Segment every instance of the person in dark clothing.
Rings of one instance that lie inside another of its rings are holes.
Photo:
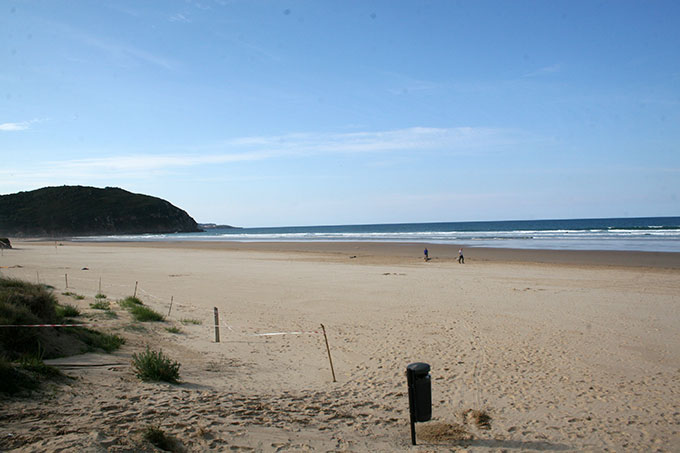
[[[459,264],[464,264],[464,260],[463,251],[461,247],[459,250],[459,258],[458,260]]]
[[[425,261],[428,261],[429,259],[429,253],[427,248],[425,248],[424,251],[424,257]]]

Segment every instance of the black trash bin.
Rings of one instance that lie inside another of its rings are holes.
[[[406,371],[409,393],[409,404],[411,427],[412,443],[416,446],[415,431],[415,422],[424,422],[430,420],[432,411],[431,402],[431,388],[430,365],[426,363],[418,362],[407,365]]]

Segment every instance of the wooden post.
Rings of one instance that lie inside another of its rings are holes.
[[[171,316],[170,315],[173,302],[174,296],[171,296],[171,300],[169,309],[167,317]]]
[[[323,333],[327,350],[328,354],[329,361],[332,373],[333,378],[333,382],[337,382],[336,379],[330,351],[329,345],[324,325],[322,323],[321,326]]]
[[[133,297],[136,298],[137,289],[138,285],[138,281],[135,282],[135,287]]]
[[[98,293],[101,294],[101,277],[100,275],[99,282],[99,286]]]
[[[37,284],[39,285],[40,283],[39,275],[39,271],[36,271]]]
[[[220,342],[219,325],[219,319],[218,308],[214,306],[214,315],[215,335],[215,342],[218,343]]]
[[[68,277],[66,273],[65,276],[65,288],[68,289]]]

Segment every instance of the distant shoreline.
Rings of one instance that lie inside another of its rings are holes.
[[[69,246],[89,246],[98,245],[104,247],[122,246],[126,247],[228,251],[243,251],[314,254],[332,254],[344,259],[356,256],[357,261],[381,262],[386,261],[405,264],[422,261],[424,248],[428,248],[431,263],[451,261],[457,261],[460,245],[445,244],[397,242],[274,242],[198,241],[85,241],[71,242],[67,239],[53,239],[35,238],[30,240],[24,239],[12,239],[12,243],[20,248],[20,242],[26,242],[52,244],[56,242],[68,242]],[[555,265],[637,267],[667,269],[680,269],[680,252],[648,252],[638,251],[523,249],[476,247],[462,246],[467,265],[482,262],[530,263]]]

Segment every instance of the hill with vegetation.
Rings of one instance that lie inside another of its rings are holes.
[[[61,237],[91,235],[130,234],[189,232],[201,231],[194,219],[184,211],[162,199],[146,195],[132,193],[119,188],[101,188],[77,186],[62,186],[60,187],[48,187],[36,190],[0,196],[0,235],[19,237]]]

